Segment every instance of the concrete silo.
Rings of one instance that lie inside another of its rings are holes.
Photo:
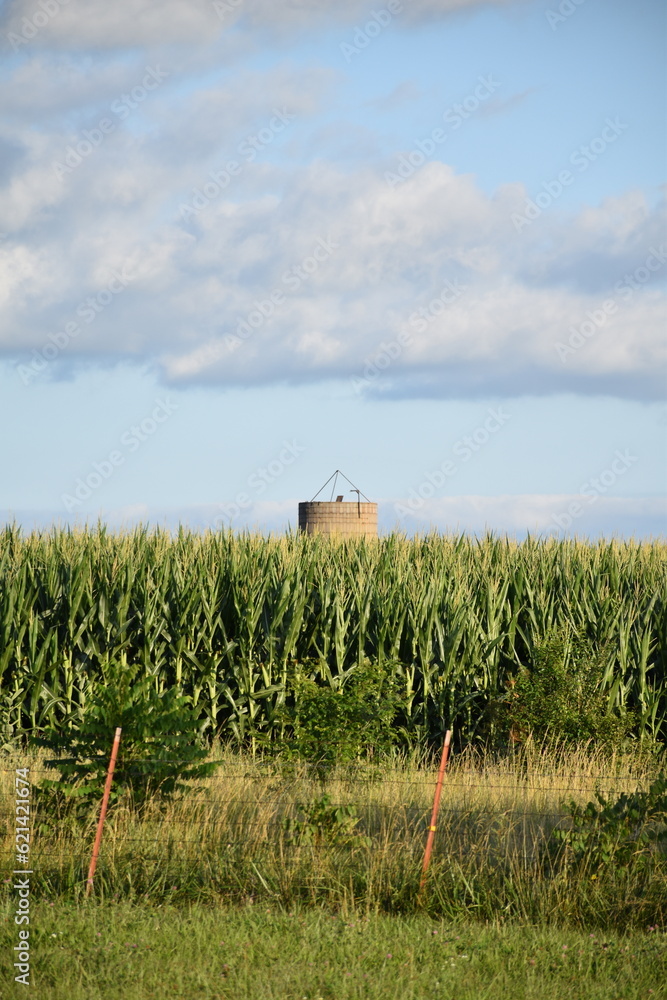
[[[354,501],[344,501],[344,494],[338,495],[334,501],[333,497],[339,475],[351,485],[351,482],[338,469],[311,501],[298,503],[299,529],[307,534],[319,534],[344,538],[363,537],[371,537],[376,538],[378,533],[377,504],[371,502],[355,487],[349,491],[358,495]],[[331,495],[332,499],[318,502],[317,498],[333,479]]]

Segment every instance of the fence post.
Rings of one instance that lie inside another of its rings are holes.
[[[89,896],[93,887],[93,880],[96,868],[102,837],[103,828],[107,809],[122,729],[118,727],[115,732],[106,780],[93,850],[87,878],[86,896]]]
[[[452,731],[447,730],[445,736],[441,760],[435,790],[431,817],[425,849],[420,883],[417,900],[418,904],[421,904],[433,847],[443,780],[449,755]]]

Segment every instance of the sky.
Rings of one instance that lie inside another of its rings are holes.
[[[379,505],[381,530],[636,538],[665,537],[667,526],[665,107],[665,5],[659,0],[296,0],[278,4],[271,0],[0,0],[0,518],[29,529],[59,524],[160,525],[281,531],[296,525],[298,501],[311,499],[336,468]]]

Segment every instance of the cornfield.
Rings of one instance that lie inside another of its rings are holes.
[[[509,539],[430,536],[410,540],[399,535],[349,542],[295,535],[268,538],[257,535],[170,533],[143,529],[115,536],[103,528],[24,535],[12,525],[0,533],[0,720],[7,738],[28,735],[48,726],[73,725],[108,672],[133,663],[153,679],[158,692],[173,687],[192,698],[205,730],[242,745],[279,736],[285,727],[283,708],[296,676],[312,676],[319,684],[340,687],[359,664],[377,663],[398,679],[403,699],[400,723],[408,740],[426,742],[451,724],[467,739],[476,736],[488,702],[501,696],[521,665],[530,665],[535,644],[555,629],[568,628],[587,638],[604,662],[603,686],[612,708],[636,711],[639,733],[664,739],[667,702],[667,579],[664,543],[531,539],[518,543]]]

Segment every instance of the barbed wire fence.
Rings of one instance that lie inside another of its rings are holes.
[[[202,857],[237,850],[247,855],[268,847],[287,852],[345,846],[345,838],[336,836],[349,820],[348,846],[359,846],[355,838],[365,837],[364,846],[369,855],[393,845],[397,851],[409,843],[413,853],[427,838],[436,770],[423,769],[413,776],[397,776],[382,770],[374,772],[365,764],[350,764],[322,776],[315,764],[225,759],[217,772],[193,783],[205,787],[207,795],[178,794],[160,809],[130,816],[122,830],[114,830],[108,853],[135,852],[142,863],[163,861],[160,849],[191,851],[198,847]],[[503,838],[512,855],[528,866],[556,828],[563,828],[572,820],[567,798],[577,796],[583,804],[594,799],[596,792],[609,797],[649,785],[647,774],[630,771],[575,776],[570,783],[560,774],[516,774],[511,782],[481,771],[451,771],[446,777],[435,849],[436,857],[458,843],[461,847],[494,831],[494,854],[502,853]],[[36,865],[40,859],[65,858],[71,847],[71,829],[57,847],[57,825],[47,813],[42,818],[52,821],[49,833],[30,826],[30,860]],[[166,764],[185,767],[192,761],[158,758],[124,764],[121,757],[117,766],[124,776],[140,779]],[[45,808],[40,798],[41,779],[56,780],[58,770],[41,766],[29,769],[32,794],[38,793],[30,818]],[[16,800],[14,791],[0,787],[0,829],[11,839],[10,821]],[[16,847],[0,846],[0,867],[8,868],[5,861],[16,854]],[[17,768],[0,767],[0,785]],[[81,855],[93,848],[91,838],[78,844]],[[517,850],[517,826],[523,830],[523,849]],[[310,824],[312,837],[310,843],[303,840]],[[258,791],[250,795],[247,783]],[[99,857],[105,862],[104,844]],[[143,848],[153,847],[150,856]]]

